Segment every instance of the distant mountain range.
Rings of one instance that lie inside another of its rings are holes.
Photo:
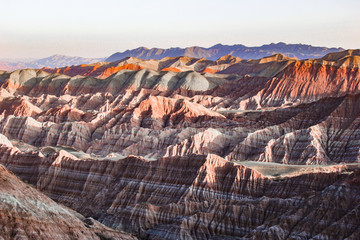
[[[179,48],[167,48],[169,49],[153,48],[149,49],[144,47],[140,47],[135,49],[115,53],[107,58],[87,58],[58,55],[54,55],[46,58],[30,61],[18,61],[0,60],[0,70],[4,70],[11,71],[19,69],[30,68],[38,69],[46,67],[47,68],[58,68],[75,65],[86,64],[90,64],[103,61],[110,62],[118,61],[128,57],[134,57],[146,60],[153,59],[159,60],[168,57],[173,57],[184,56],[194,58],[205,58],[209,60],[216,60],[226,55],[232,55],[232,56],[244,59],[258,59],[280,53],[288,57],[295,57],[299,59],[320,58],[329,53],[342,51],[345,49],[339,48],[315,47],[310,45],[298,44],[286,44],[281,42],[275,44],[273,43],[256,47],[248,47],[240,44],[234,45],[226,45],[218,44],[208,48],[193,46],[195,47]]]
[[[116,53],[104,60],[108,62],[118,61],[126,57],[134,57],[144,59],[161,59],[165,57],[170,57],[185,56],[195,58],[205,58],[211,60],[216,60],[225,55],[230,55],[244,59],[258,59],[280,53],[290,57],[295,57],[299,59],[319,58],[329,53],[343,51],[343,48],[338,48],[316,47],[310,45],[298,44],[286,44],[281,42],[275,44],[273,43],[256,47],[248,47],[240,44],[236,45],[226,45],[218,44],[209,48],[197,47],[198,46],[183,48],[171,48],[167,49],[155,48],[150,49],[143,47]]]
[[[31,61],[13,61],[9,60],[1,61],[0,59],[0,70],[7,70],[11,71],[19,69],[30,68],[38,69],[41,68],[48,67],[53,68],[69,66],[76,65],[85,64],[89,64],[99,62],[104,60],[104,58],[86,58],[61,55],[54,55],[49,57]]]

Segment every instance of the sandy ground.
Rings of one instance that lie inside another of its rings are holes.
[[[347,173],[347,171],[356,168],[360,168],[360,163],[353,163],[330,165],[288,165],[276,163],[263,162],[249,161],[236,161],[235,163],[251,168],[259,172],[265,176],[274,178],[283,177],[291,177],[309,173],[327,173],[336,171],[338,172]]]

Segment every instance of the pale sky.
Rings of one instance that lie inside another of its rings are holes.
[[[113,0],[0,0],[1,5],[0,24],[0,58],[39,58],[57,54],[87,57],[107,57],[113,53],[142,46],[163,48],[197,46],[209,47],[217,43],[228,44],[243,44],[249,46],[258,46],[274,42],[301,43],[319,46],[351,48],[360,48],[360,0],[254,0],[250,1],[234,0],[130,0],[125,1]]]

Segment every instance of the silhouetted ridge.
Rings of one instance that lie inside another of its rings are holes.
[[[111,62],[119,60],[125,57],[130,56],[146,59],[161,59],[165,57],[185,56],[197,58],[201,58],[204,57],[210,60],[215,60],[223,56],[228,54],[245,59],[257,59],[279,53],[283,54],[289,57],[295,57],[299,59],[318,58],[332,52],[337,52],[345,49],[339,48],[315,47],[310,45],[300,44],[288,44],[281,42],[279,43],[273,43],[256,47],[248,47],[240,44],[234,45],[227,45],[217,44],[209,48],[195,46],[184,48],[168,48],[170,49],[154,48],[148,49],[144,47],[117,53],[115,53],[105,60]]]

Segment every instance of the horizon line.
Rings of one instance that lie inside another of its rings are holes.
[[[33,57],[29,56],[19,57],[14,58],[8,57],[0,58],[0,61],[7,62],[30,62],[48,58],[56,56],[73,57],[88,58],[92,58],[96,59],[107,58],[116,53],[122,53],[128,51],[139,49],[143,48],[147,50],[158,49],[163,49],[161,50],[170,49],[182,49],[199,47],[200,48],[209,49],[213,47],[218,45],[225,46],[232,46],[241,45],[245,47],[252,48],[256,48],[265,46],[270,45],[276,45],[280,44],[291,45],[300,45],[307,46],[324,48],[331,49],[338,49],[347,50],[356,49],[360,49],[360,47],[358,48],[351,48],[337,47],[331,46],[333,47],[326,46],[314,45],[306,43],[288,43],[280,41],[281,42],[277,42],[265,43],[261,45],[257,45],[253,46],[241,44],[242,43],[228,44],[224,44],[220,43],[220,42],[207,47],[205,46],[195,45],[184,47],[168,47],[166,48],[153,46],[153,47],[140,46],[135,48],[129,48],[125,50],[121,51],[121,50],[114,52],[111,54],[107,56],[97,57],[93,56],[87,57],[89,56],[83,56],[67,54],[63,54],[59,52],[57,53],[47,55],[43,57]]]

